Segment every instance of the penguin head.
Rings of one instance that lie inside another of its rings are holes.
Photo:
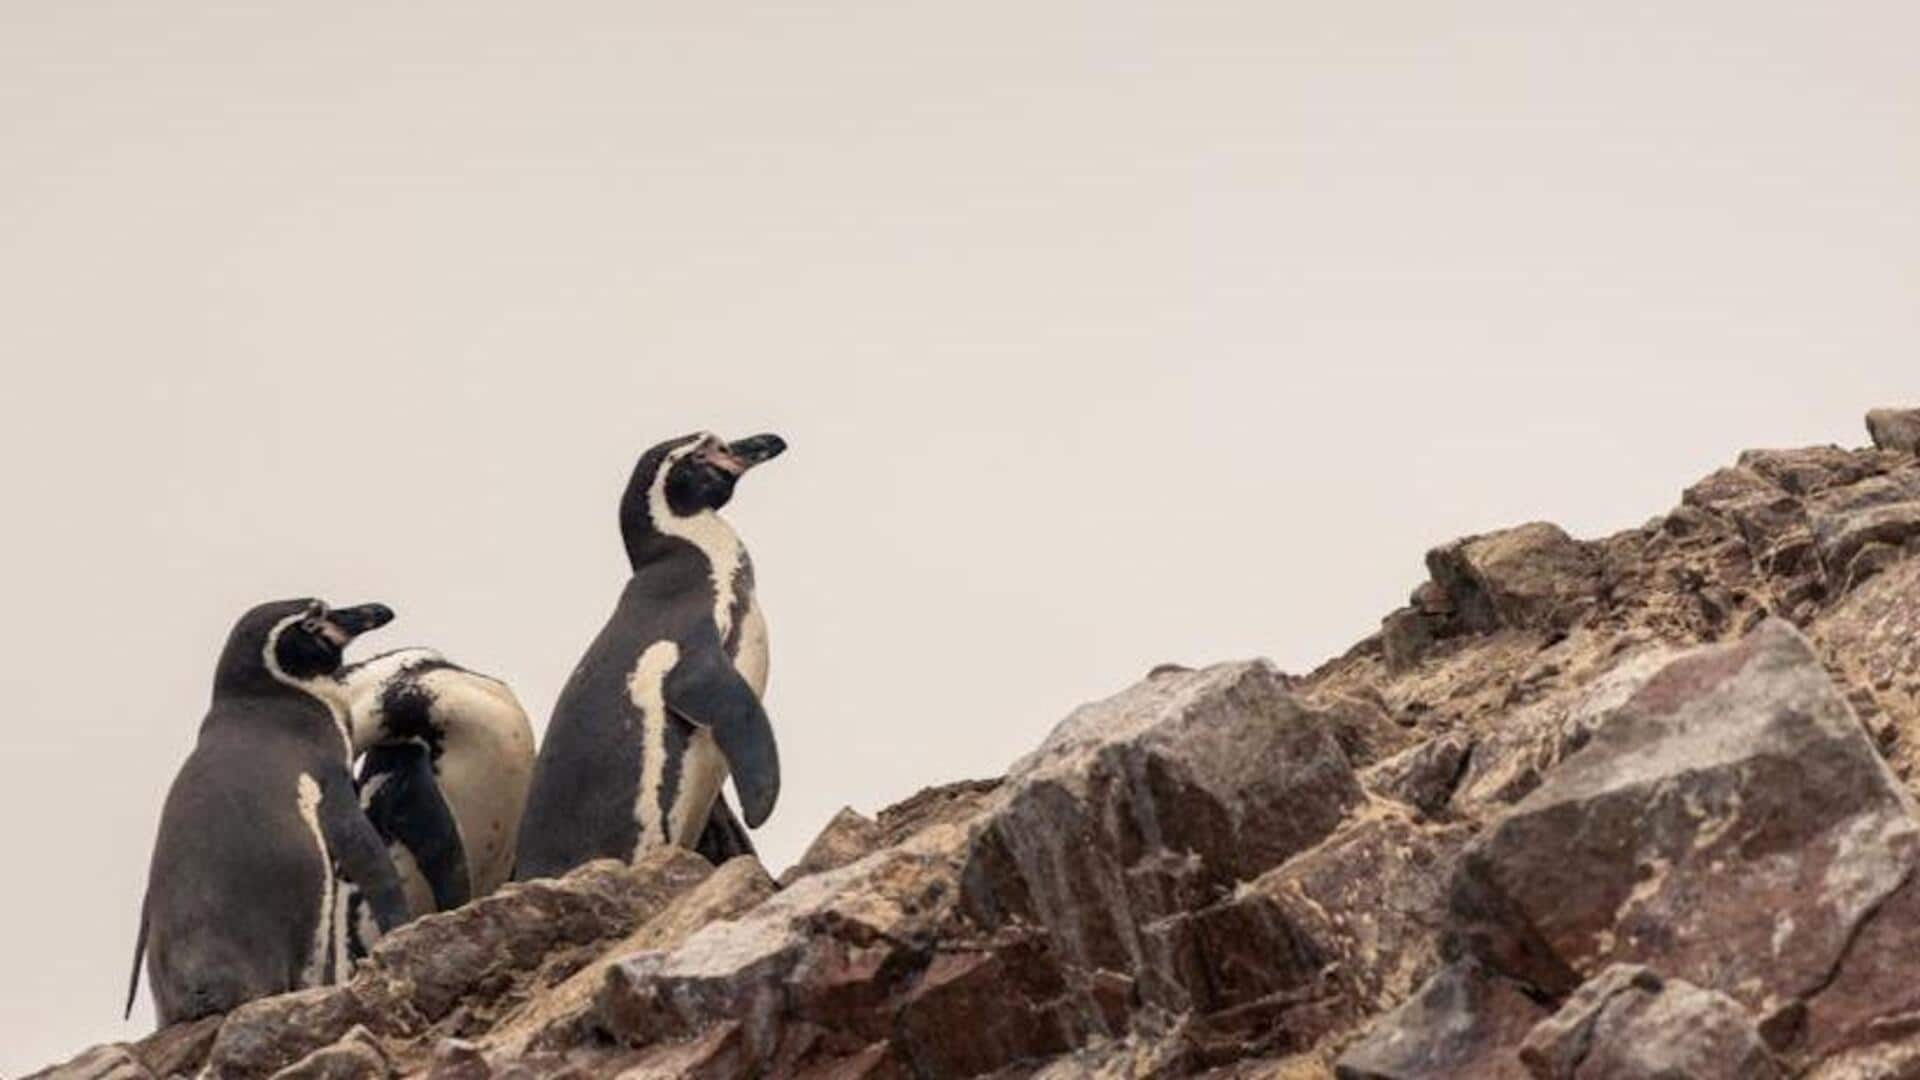
[[[392,621],[393,612],[383,604],[371,603],[335,610],[316,598],[269,602],[254,607],[239,619],[229,636],[216,672],[216,693],[258,692],[287,687],[305,689],[336,674],[342,665],[345,647],[357,636]]]
[[[692,519],[719,511],[729,503],[738,480],[754,467],[782,454],[787,445],[779,435],[761,434],[729,442],[704,432],[668,440],[647,450],[638,460],[621,503],[620,522],[630,550],[648,535],[673,532],[673,521]]]

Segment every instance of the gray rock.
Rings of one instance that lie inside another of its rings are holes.
[[[1877,409],[1869,412],[1866,417],[1866,424],[1873,443],[1879,449],[1908,453],[1920,453],[1920,409]]]
[[[1537,1080],[1595,1080],[1636,1077],[1700,1080],[1774,1080],[1785,1075],[1760,1038],[1752,1016],[1729,997],[1679,980],[1664,980],[1645,966],[1613,965],[1581,987],[1556,1014],[1537,1025],[1524,1042],[1518,1055]]]
[[[1463,959],[1440,969],[1411,999],[1381,1019],[1337,1060],[1335,1075],[1340,1080],[1523,1080],[1527,1075],[1516,1051],[1534,1027],[1548,1012],[1514,984]]]
[[[385,1053],[373,1035],[365,1027],[356,1027],[334,1044],[315,1051],[296,1063],[274,1074],[272,1080],[385,1080],[393,1074]]]
[[[1463,854],[1451,889],[1455,928],[1463,943],[1492,968],[1553,995],[1566,994],[1614,962],[1657,963],[1667,974],[1728,995],[1757,1015],[1775,1040],[1833,975],[1862,925],[1908,878],[1920,853],[1920,829],[1910,804],[1805,641],[1790,625],[1774,620],[1737,644],[1689,652],[1656,674],[1534,792],[1491,826]]]
[[[780,885],[789,885],[803,877],[844,866],[878,849],[883,841],[883,834],[878,824],[848,807],[843,807],[831,820],[805,851],[799,861],[779,876]]]

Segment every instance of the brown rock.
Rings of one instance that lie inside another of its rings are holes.
[[[31,1074],[23,1080],[156,1080],[155,1076],[134,1054],[131,1048],[124,1044],[104,1044],[89,1048],[68,1061]]]
[[[1204,905],[1326,837],[1365,797],[1324,717],[1300,707],[1270,665],[1244,662],[1159,678],[1072,713],[1037,751],[1017,764],[974,838],[963,885],[967,912],[986,928],[1019,922],[1045,927],[1062,959],[1082,976],[1105,970],[1131,979],[1144,955],[1140,929],[1160,918]],[[1083,994],[1082,1003],[1098,1014],[1098,1004]]]
[[[1474,746],[1473,738],[1465,733],[1455,732],[1436,737],[1377,763],[1361,773],[1361,780],[1368,790],[1403,803],[1429,817],[1443,815],[1468,765]]]
[[[1880,449],[1911,454],[1920,452],[1920,409],[1877,409],[1869,412],[1866,417],[1866,425],[1874,445]]]
[[[375,945],[368,968],[354,983],[363,987],[374,981],[392,984],[412,1008],[429,1023],[443,1019],[458,1005],[471,1009],[477,1000],[497,998],[511,986],[514,976],[532,972],[557,950],[595,943],[629,933],[712,872],[705,860],[682,849],[664,846],[645,851],[632,867],[608,859],[588,864],[561,878],[514,884],[457,910],[423,917]]]
[[[1338,1059],[1335,1074],[1342,1080],[1520,1080],[1528,1076],[1517,1055],[1518,1047],[1547,1011],[1514,984],[1467,961],[1456,961],[1438,971],[1409,1001],[1381,1019]]]
[[[592,1003],[611,966],[637,953],[675,948],[702,927],[739,916],[774,894],[774,884],[754,857],[738,857],[720,866],[705,880],[676,899],[630,935],[608,948],[600,957],[504,1017],[487,1038],[487,1044],[509,1058],[529,1050],[563,1049],[590,1039]]]
[[[1518,1055],[1537,1080],[1596,1080],[1613,1077],[1685,1077],[1694,1080],[1773,1080],[1784,1075],[1760,1038],[1751,1015],[1726,996],[1677,980],[1667,981],[1641,965],[1614,965],[1581,987],[1556,1014],[1537,1025],[1523,1043]]]
[[[416,1029],[417,1019],[393,1001],[364,999],[350,986],[329,986],[246,1002],[227,1016],[211,1050],[206,1070],[224,1080],[245,1080],[252,1077],[270,1077],[316,1051],[334,1044],[362,1025],[386,1034],[403,1034]]]
[[[780,876],[780,885],[789,885],[807,875],[839,868],[877,850],[882,844],[883,834],[878,824],[848,807],[843,807],[831,820],[805,851],[799,861]]]
[[[1171,916],[1150,928],[1151,962],[1142,980],[1142,996],[1171,1014],[1194,1017],[1188,1039],[1202,1065],[1307,1049],[1324,1037],[1406,999],[1438,966],[1446,880],[1451,860],[1467,839],[1464,828],[1416,825],[1388,804],[1381,804],[1331,838],[1238,890],[1231,898],[1194,913]]]
[[[198,1072],[205,1062],[224,1019],[219,1016],[211,1016],[161,1029],[135,1045],[134,1052],[146,1067],[158,1077],[166,1078],[181,1074],[191,1075]]]
[[[1697,650],[1675,661],[1646,683],[1580,751],[1466,849],[1453,884],[1453,909],[1461,939],[1495,969],[1553,994],[1564,994],[1614,961],[1657,963],[1672,976],[1727,994],[1775,1026],[1829,979],[1866,917],[1906,880],[1920,851],[1920,829],[1897,785],[1800,634],[1775,620],[1736,645]]]
[[[1516,711],[1500,726],[1477,741],[1452,790],[1451,805],[1460,813],[1473,818],[1496,812],[1530,794],[1553,767],[1587,744],[1596,729],[1672,659],[1673,653],[1653,648],[1621,658],[1610,671],[1589,684],[1557,694]]]
[[[1433,580],[1451,601],[1454,623],[1465,632],[1482,633],[1501,627],[1566,626],[1593,603],[1601,585],[1600,561],[1591,547],[1570,538],[1560,527],[1547,523],[1534,523],[1459,541],[1431,551],[1426,559]]]
[[[272,1080],[386,1080],[392,1074],[385,1052],[365,1027],[356,1027],[344,1037],[330,1046],[314,1051],[297,1063],[274,1074]]]

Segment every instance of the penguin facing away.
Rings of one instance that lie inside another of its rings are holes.
[[[143,952],[161,1026],[225,1011],[253,998],[330,983],[345,976],[349,960],[344,925],[348,891],[363,895],[375,931],[404,923],[408,913],[399,878],[378,835],[361,811],[350,774],[351,735],[335,678],[345,648],[356,636],[390,622],[393,612],[378,603],[334,610],[313,599],[260,604],[239,618],[216,666],[212,701],[193,750],[174,779],[162,811],[136,945],[127,1012],[137,991]]]
[[[509,878],[534,760],[535,740],[527,715],[510,689],[500,681],[456,666],[434,650],[410,647],[346,666],[338,676],[347,704],[356,750],[363,753],[358,779],[363,810],[388,845],[415,914],[449,910],[494,891]]]
[[[773,434],[726,442],[703,432],[663,442],[640,456],[620,503],[619,522],[632,571],[613,613],[562,689],[538,756],[520,836],[516,880],[553,876],[599,857],[630,859],[646,846],[673,844],[697,850],[714,861],[753,850],[720,789],[731,774],[748,826],[757,827],[769,817],[779,793],[779,765],[772,729],[761,702],[768,666],[766,623],[755,598],[752,564],[736,533],[719,515],[745,472],[785,451],[785,442]]]

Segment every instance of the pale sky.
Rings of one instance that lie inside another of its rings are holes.
[[[390,603],[400,617],[360,649],[428,644],[514,685],[537,724],[625,580],[614,506],[636,454],[674,433],[779,431],[793,449],[745,481],[729,515],[757,560],[774,653],[769,705],[782,744],[783,800],[757,839],[777,872],[842,804],[870,811],[934,782],[998,773],[1076,703],[1117,690],[1156,663],[1264,655],[1303,671],[1367,633],[1420,579],[1423,550],[1456,535],[1544,517],[1587,535],[1639,524],[1743,446],[1862,442],[1866,408],[1920,401],[1920,10],[1911,3],[1104,2],[725,4],[237,3],[0,2],[0,477],[7,495],[0,836],[10,867],[0,899],[0,1073],[14,1075],[152,1023],[145,990],[132,1024],[117,1018],[159,805],[204,711],[216,652],[234,617],[256,601],[298,595]]]

